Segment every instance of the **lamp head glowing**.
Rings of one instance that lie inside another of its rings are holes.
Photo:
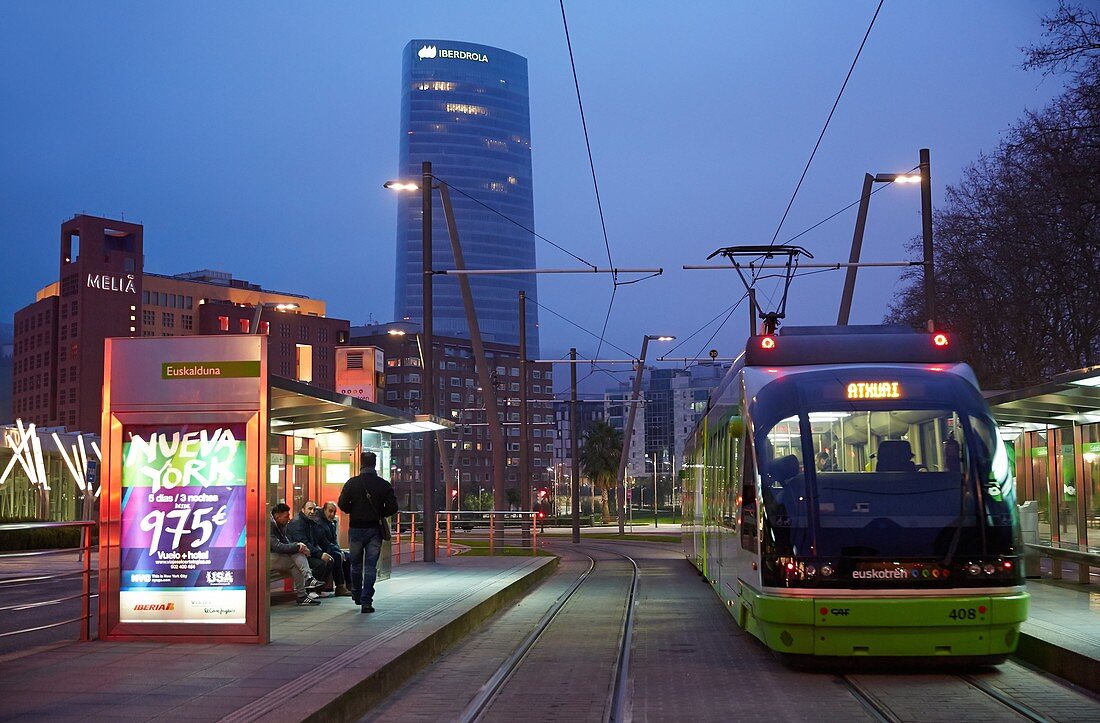
[[[389,329],[387,332],[388,335],[397,336],[403,336],[407,333],[403,330],[394,328],[396,329]]]
[[[384,184],[384,188],[399,191],[414,191],[419,190],[419,184],[413,182],[393,181],[388,181]]]
[[[675,340],[676,338],[675,336],[667,335],[649,335],[648,338],[652,340],[661,341],[666,342]]]

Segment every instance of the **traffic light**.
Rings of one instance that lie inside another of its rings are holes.
[[[549,492],[547,488],[542,488],[538,490],[538,498],[539,502],[543,502],[547,500]]]

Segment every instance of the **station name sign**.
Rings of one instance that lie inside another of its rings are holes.
[[[221,378],[243,378],[260,376],[260,361],[206,361],[204,362],[168,362],[162,364],[162,379],[171,380]]]
[[[852,382],[847,385],[847,399],[894,399],[901,398],[902,394],[899,382],[893,381],[882,381],[880,382]]]
[[[88,274],[86,278],[86,287],[92,288],[120,293],[127,293],[136,294],[133,274],[129,274],[124,277],[120,277],[107,274]]]
[[[440,58],[467,60],[478,62],[488,63],[489,59],[487,55],[472,51],[438,48],[434,45],[425,45],[416,53],[420,60]]]

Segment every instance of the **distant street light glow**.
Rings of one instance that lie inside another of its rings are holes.
[[[399,191],[415,191],[420,189],[419,184],[412,182],[392,181],[388,181],[384,184],[384,188]]]

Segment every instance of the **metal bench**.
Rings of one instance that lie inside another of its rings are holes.
[[[1084,584],[1089,582],[1090,567],[1100,567],[1100,549],[1084,547],[1070,543],[1053,543],[1047,544],[1025,543],[1026,546],[1041,556],[1051,558],[1054,562],[1065,561],[1079,565],[1078,582]],[[1052,569],[1052,579],[1062,579],[1062,572],[1060,564],[1053,564]]]

